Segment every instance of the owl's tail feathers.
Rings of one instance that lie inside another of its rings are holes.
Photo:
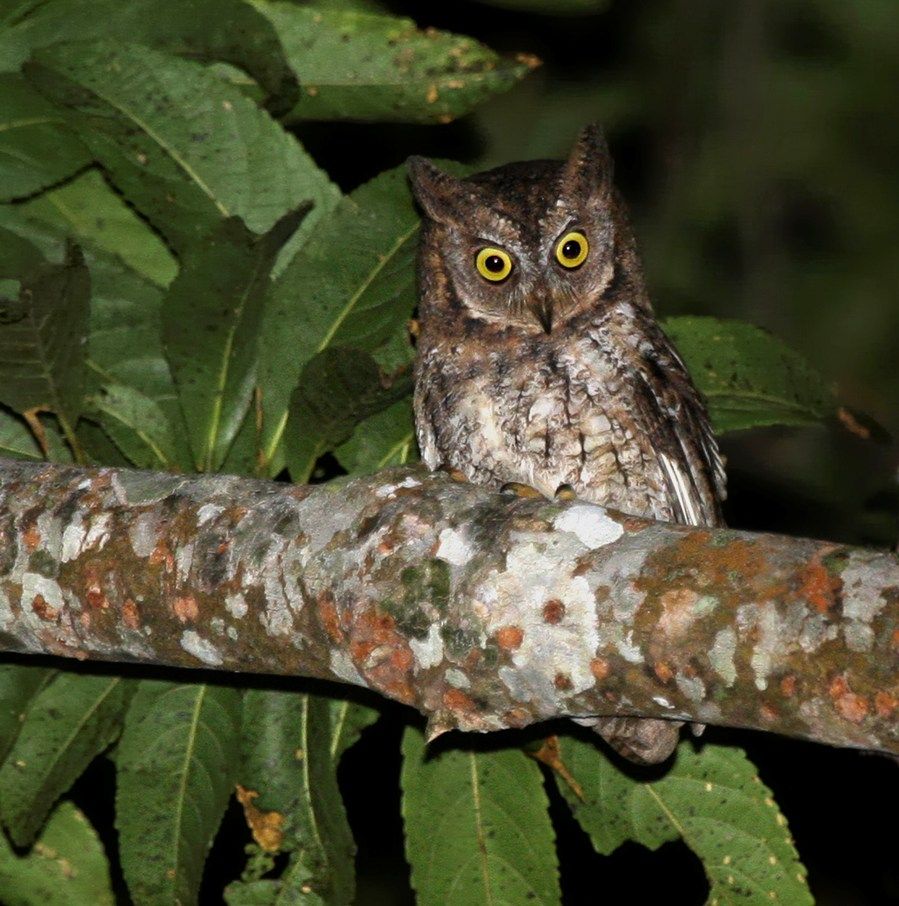
[[[592,728],[615,751],[623,757],[637,764],[651,765],[663,762],[671,756],[677,746],[683,722],[655,719],[645,719],[630,717],[601,717],[599,718],[576,719],[577,723]]]

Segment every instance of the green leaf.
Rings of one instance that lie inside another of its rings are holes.
[[[375,360],[364,352],[336,347],[328,347],[316,356],[304,367],[299,384],[291,398],[287,434],[287,465],[294,483],[309,482],[319,456],[348,440],[356,426],[366,418],[385,409],[412,392],[412,377],[407,374],[390,383],[385,380]]]
[[[343,753],[357,742],[363,730],[372,725],[380,718],[381,712],[374,708],[345,699],[328,698],[330,713],[330,753],[335,765],[339,763]]]
[[[264,237],[255,236],[236,217],[226,220],[184,257],[181,270],[169,288],[162,307],[163,340],[189,430],[196,468],[211,471],[221,464],[246,415],[253,392],[264,298],[271,287],[269,277],[278,253],[295,230],[305,211],[298,211],[281,219]]]
[[[95,417],[118,448],[134,466],[177,472],[179,464],[179,453],[174,438],[171,423],[161,407],[157,402],[129,386],[117,384],[107,384],[102,387],[98,394],[89,399],[91,415]]]
[[[33,50],[65,40],[80,41],[109,38],[119,42],[135,42],[197,59],[225,61],[246,70],[268,91],[282,108],[288,109],[296,99],[297,81],[286,60],[279,40],[269,22],[243,0],[177,0],[161,4],[158,0],[130,0],[126,4],[116,0],[48,0],[0,31],[0,69],[16,71]]]
[[[357,426],[349,440],[336,448],[335,455],[347,472],[354,475],[370,473],[389,466],[406,464],[417,460],[416,437],[411,399],[407,398],[366,419]]]
[[[16,845],[30,845],[56,801],[80,775],[90,762],[117,737],[130,691],[127,683],[119,677],[99,676],[60,673],[40,692],[29,707],[19,735],[0,771],[0,815]]]
[[[406,837],[406,853],[419,906],[474,906],[478,904],[513,903],[555,904],[561,902],[553,831],[547,812],[548,803],[539,767],[519,749],[507,749],[490,752],[448,750],[426,760],[424,738],[419,731],[408,727],[403,739],[402,806]]]
[[[236,779],[239,757],[240,694],[226,687],[143,680],[131,704],[117,751],[117,777],[116,816],[123,872],[134,902],[148,905],[196,902],[204,861],[227,804]]]
[[[709,901],[760,906],[774,901],[799,906],[813,902],[805,880],[805,870],[800,863],[784,819],[754,767],[741,750],[707,745],[697,754],[689,743],[680,744],[673,765],[657,780],[642,782],[630,778],[613,765],[593,744],[571,737],[560,737],[561,759],[584,795],[581,800],[566,783],[558,783],[575,816],[599,853],[608,854],[629,839],[654,849],[671,840],[682,839],[702,861],[711,887]]]
[[[44,831],[31,851],[24,855],[17,855],[0,835],[0,888],[5,906],[111,906],[115,904],[107,860],[99,837],[82,812],[68,801],[61,803],[51,816]]]
[[[244,754],[241,784],[259,794],[252,802],[256,808],[283,816],[281,851],[298,851],[302,864],[312,872],[307,884],[328,903],[352,903],[354,884],[354,845],[344,812],[336,777],[336,761],[333,756],[330,701],[320,696],[270,690],[250,690],[245,694],[242,738]]]
[[[41,449],[34,436],[22,418],[5,408],[0,407],[0,456],[16,458],[39,460],[44,458]]]
[[[67,177],[90,163],[91,158],[87,150],[68,128],[63,117],[57,109],[31,88],[19,74],[0,74],[0,200],[5,201],[30,195]]]
[[[84,346],[86,342],[90,281],[80,248],[69,245],[63,265],[43,263],[21,279],[18,299],[4,299],[0,312],[0,401],[21,413],[39,408],[53,411],[60,419],[68,435],[81,413],[84,382]]]
[[[264,390],[264,450],[270,473],[276,475],[284,463],[277,458],[285,432],[289,397],[298,383],[303,367],[314,355],[331,346],[347,346],[370,352],[381,347],[398,333],[403,333],[416,303],[414,260],[419,220],[406,179],[404,167],[385,172],[353,192],[323,221],[278,279],[266,309],[262,331],[259,381]],[[335,267],[335,249],[340,259]]]
[[[720,433],[757,426],[772,425],[806,425],[819,422],[834,412],[835,405],[831,391],[822,377],[803,357],[777,338],[758,328],[744,322],[706,317],[676,317],[663,322],[664,328],[675,344],[698,387],[707,399],[715,430]]]
[[[266,232],[282,215],[310,201],[317,207],[303,227],[303,235],[335,203],[340,194],[292,136],[242,94],[199,65],[142,46],[105,41],[56,45],[39,51],[25,67],[26,74],[45,95],[72,112],[71,123],[117,187],[181,255],[225,218],[238,216],[255,232]]]
[[[254,4],[273,23],[302,86],[298,103],[287,116],[287,121],[348,119],[357,121],[442,122],[464,115],[493,95],[509,90],[539,63],[533,57],[503,58],[471,38],[434,30],[419,30],[411,19],[384,15],[267,1]]]
[[[117,256],[134,271],[159,286],[168,286],[177,272],[177,264],[172,254],[152,229],[132,211],[118,193],[110,187],[99,172],[91,170],[61,187],[44,193],[18,208],[19,212],[27,217],[49,226],[63,235],[68,235],[79,243]]]
[[[281,878],[234,882],[225,888],[225,901],[228,906],[323,906],[337,901],[323,899],[313,889],[314,879],[311,871],[295,853]]]
[[[18,736],[28,707],[36,696],[55,675],[56,671],[43,667],[15,664],[1,664],[0,669],[0,763],[1,765]]]

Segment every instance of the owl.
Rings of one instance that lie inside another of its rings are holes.
[[[625,206],[612,181],[612,162],[601,130],[595,124],[583,129],[568,160],[513,163],[460,180],[422,158],[409,159],[410,180],[423,214],[419,262],[419,331],[414,404],[418,439],[424,462],[430,469],[445,468],[487,487],[526,486],[550,497],[560,491],[630,514],[692,525],[719,525],[725,490],[724,470],[705,405],[676,350],[659,326],[651,308]],[[601,718],[594,727],[620,754],[644,763],[664,760],[676,746],[680,723],[632,718]]]

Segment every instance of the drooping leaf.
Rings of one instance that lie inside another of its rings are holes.
[[[335,766],[339,763],[343,753],[357,742],[363,730],[372,725],[380,718],[381,712],[374,708],[345,699],[328,698],[330,713],[330,750]]]
[[[539,767],[520,750],[507,749],[490,752],[448,750],[427,759],[423,735],[417,730],[408,727],[403,739],[402,806],[406,838],[406,855],[412,869],[412,883],[420,906],[478,906],[482,904],[509,903],[557,904],[561,902],[553,831],[547,812],[548,803]]]
[[[298,853],[293,853],[287,867],[279,879],[260,879],[234,882],[226,887],[224,895],[227,906],[323,906],[340,901],[324,899],[315,892],[313,874]]]
[[[18,16],[16,21],[0,31],[0,70],[16,70],[34,50],[65,40],[80,41],[108,38],[118,42],[133,42],[204,61],[220,60],[237,66],[251,74],[280,108],[289,109],[296,97],[296,78],[286,60],[279,40],[269,22],[248,4],[238,0],[178,0],[167,2],[144,0],[46,0],[27,14]]]
[[[15,458],[31,459],[38,460],[44,458],[41,449],[34,435],[21,417],[4,407],[0,407],[0,456]]]
[[[832,393],[821,375],[799,354],[771,334],[744,322],[706,317],[677,317],[664,322],[664,328],[675,344],[697,385],[707,399],[714,427],[719,433],[762,425],[807,425],[821,421],[836,410]]]
[[[239,757],[240,695],[236,690],[224,687],[143,680],[132,702],[117,751],[116,819],[123,872],[134,902],[145,904],[195,903],[205,860],[236,780]]]
[[[309,201],[316,206],[302,229],[306,231],[335,203],[340,194],[295,140],[253,102],[200,65],[135,44],[107,41],[61,44],[38,51],[24,72],[44,95],[71,112],[70,122],[121,192],[162,233],[179,254],[184,252],[225,218],[238,215],[255,232],[267,232],[283,214]]]
[[[55,675],[55,670],[43,667],[12,663],[0,665],[0,765],[19,735],[27,708],[36,696]]]
[[[62,265],[43,263],[19,280],[18,298],[3,298],[0,313],[0,401],[21,413],[40,408],[53,411],[63,422],[68,434],[81,413],[84,384],[84,349],[87,333],[90,280],[80,249],[69,245]]]
[[[697,754],[687,742],[680,745],[673,765],[659,779],[646,782],[631,779],[611,763],[593,744],[571,737],[560,738],[561,760],[581,789],[583,800],[561,781],[558,786],[598,852],[608,854],[629,839],[653,849],[670,840],[682,839],[701,859],[711,887],[709,902],[740,903],[755,906],[776,902],[800,905],[813,902],[785,821],[752,764],[741,750],[707,745]]]
[[[273,23],[302,86],[297,103],[286,117],[288,121],[348,119],[356,121],[444,122],[463,115],[488,98],[511,88],[539,63],[535,58],[522,55],[515,59],[506,59],[469,37],[433,30],[419,30],[411,19],[321,6],[309,7],[293,3],[262,0],[254,5]]]
[[[277,459],[285,431],[289,400],[305,364],[317,353],[332,345],[347,346],[374,352],[404,329],[415,305],[414,253],[419,220],[402,167],[386,172],[354,191],[317,228],[277,281],[265,313],[262,331],[259,383],[264,389],[264,450],[271,474],[277,474],[284,462]]]
[[[285,884],[302,882],[328,903],[352,903],[354,885],[353,864],[354,846],[337,785],[336,764],[331,748],[332,732],[329,700],[319,696],[270,690],[249,690],[245,695],[242,737],[244,755],[240,784],[258,795],[252,797],[252,807],[270,819],[276,815],[281,818],[267,848],[298,853],[299,864],[307,869],[311,876],[282,879],[282,894],[290,893]],[[264,842],[256,833],[257,842]],[[270,826],[263,818],[261,824]]]
[[[118,384],[105,384],[88,402],[92,416],[96,417],[114,443],[131,464],[143,468],[176,471],[179,465],[179,454],[169,419],[156,401],[130,386]]]
[[[0,817],[16,845],[29,845],[37,834],[53,805],[95,757],[103,751],[118,735],[130,690],[129,684],[120,677],[94,676],[60,673],[37,695],[29,707],[19,735],[0,771]],[[45,601],[46,606],[52,607],[52,601]]]
[[[385,379],[373,357],[362,351],[328,346],[304,367],[298,386],[291,397],[286,439],[287,466],[295,483],[308,483],[319,457],[348,439],[357,425],[371,415],[384,410],[412,392],[412,376],[407,373],[391,381]]]
[[[279,220],[262,238],[250,232],[238,218],[231,218],[220,224],[183,258],[181,270],[165,296],[162,311],[162,333],[166,354],[178,389],[197,469],[211,470],[220,466],[246,415],[254,388],[263,305],[270,286],[269,276],[278,254],[306,212],[302,209]]]
[[[366,474],[389,466],[406,464],[417,459],[416,439],[411,399],[406,398],[394,404],[387,409],[367,418],[356,427],[351,438],[336,449],[334,454],[349,474]]]
[[[90,155],[74,133],[67,128],[64,118],[57,109],[40,95],[17,73],[0,73],[0,202],[28,196],[69,176],[90,163]]]
[[[91,170],[64,185],[44,193],[19,207],[19,212],[27,217],[44,224],[86,246],[103,250],[118,257],[134,271],[159,286],[167,287],[177,272],[177,264],[173,256],[153,230],[132,211],[117,192],[110,187],[99,172]]]
[[[64,800],[53,812],[43,832],[29,853],[19,855],[0,834],[0,899],[7,906],[114,906],[116,900],[112,889],[108,863],[99,837],[83,813],[70,802]]]

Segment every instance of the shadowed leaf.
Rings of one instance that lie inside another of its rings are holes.
[[[31,703],[37,695],[55,675],[54,670],[43,667],[15,664],[1,664],[0,669],[0,765],[21,731],[24,714]]]

